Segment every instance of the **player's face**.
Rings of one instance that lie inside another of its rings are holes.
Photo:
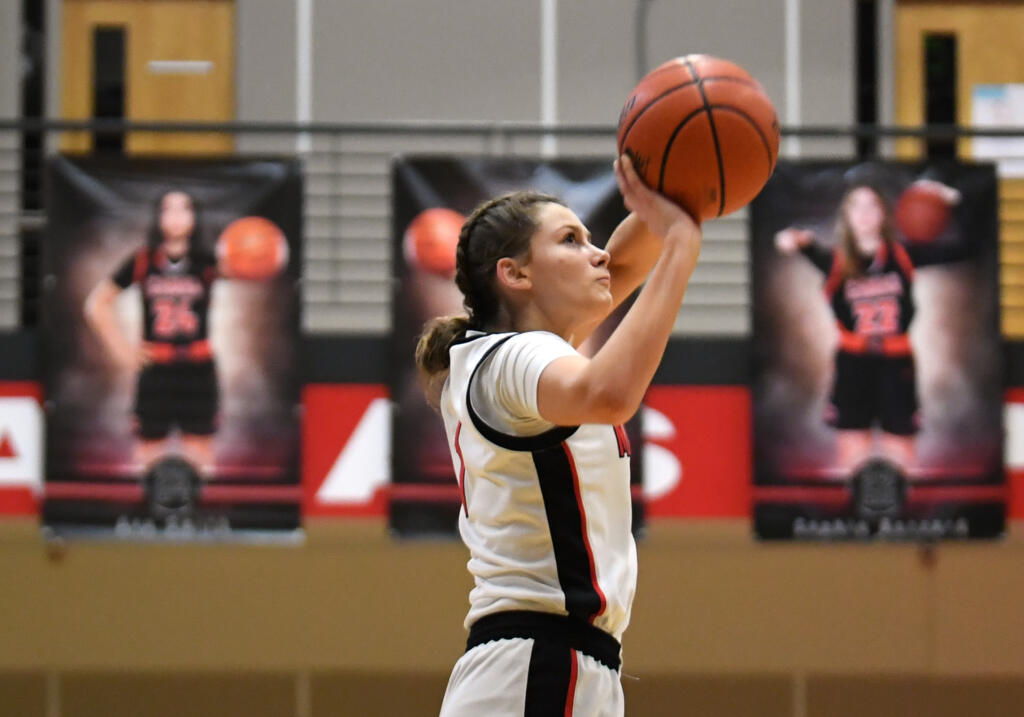
[[[874,191],[865,187],[861,187],[853,190],[847,198],[845,205],[846,219],[854,238],[858,251],[865,256],[871,256],[877,251],[882,240],[881,234],[885,219],[885,209],[880,199]]]
[[[556,327],[570,327],[575,324],[587,323],[606,314],[611,307],[609,254],[590,242],[590,233],[575,214],[569,208],[549,202],[538,207],[536,219],[539,226],[531,239],[529,263],[523,269],[530,274],[532,299],[542,314],[550,318]]]
[[[182,254],[186,249],[195,224],[195,216],[193,204],[189,196],[182,192],[170,192],[161,199],[159,225],[167,250],[172,254]]]

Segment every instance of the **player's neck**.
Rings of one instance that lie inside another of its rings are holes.
[[[569,342],[577,326],[565,317],[553,316],[543,312],[536,304],[528,304],[513,316],[510,317],[510,330],[519,332],[542,331],[554,333]]]

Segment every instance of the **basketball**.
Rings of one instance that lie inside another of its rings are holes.
[[[951,212],[950,207],[945,198],[933,188],[912,183],[900,196],[896,204],[894,216],[897,226],[907,239],[913,241],[924,242],[933,240],[942,233],[949,221]]]
[[[707,55],[688,55],[667,61],[646,75],[625,100],[618,122],[618,152],[630,156],[639,176],[650,187],[684,207],[699,221],[724,216],[746,205],[759,193],[775,169],[779,145],[779,127],[775,109],[761,86],[742,67],[730,61]]]
[[[419,213],[408,226],[403,239],[403,246],[405,257],[410,265],[436,275],[449,278],[455,275],[456,263],[456,251],[460,232],[465,219],[459,212],[445,208],[430,208]]]
[[[288,260],[288,245],[282,230],[273,222],[261,216],[247,216],[235,220],[228,225],[219,236],[216,246],[218,260],[227,275],[232,278],[261,280],[273,277],[284,268]]]

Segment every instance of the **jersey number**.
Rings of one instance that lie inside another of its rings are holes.
[[[161,298],[153,301],[153,334],[159,338],[171,338],[181,335],[191,335],[197,332],[199,325],[199,318],[191,306],[191,302],[187,299]]]
[[[887,335],[899,333],[899,317],[900,311],[898,301],[892,297],[885,297],[877,299],[857,302],[852,306],[854,317],[856,333],[863,335]]]

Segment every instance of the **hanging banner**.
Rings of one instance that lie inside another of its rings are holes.
[[[395,298],[393,305],[395,354],[390,390],[395,406],[392,427],[390,525],[401,535],[455,534],[459,503],[458,486],[441,418],[427,405],[418,381],[413,358],[417,339],[425,323],[435,316],[464,313],[461,295],[454,283],[455,249],[461,224],[477,205],[497,195],[521,189],[537,190],[563,198],[592,233],[594,242],[602,246],[626,214],[609,161],[460,158],[406,158],[395,160],[392,173]],[[639,415],[625,425],[631,445],[632,480],[634,487],[634,530],[641,528],[642,513],[640,500],[642,440]],[[627,300],[580,349],[585,353],[598,350],[626,310]]]
[[[999,310],[996,176],[991,165],[782,163],[751,209],[752,255],[754,516],[757,535],[766,538],[924,540],[999,536],[1003,533],[1006,498],[1003,463],[1003,381]]]
[[[42,320],[46,438],[43,519],[48,527],[65,534],[97,534],[139,539],[212,539],[294,535],[299,525],[299,292],[302,185],[298,163],[288,160],[193,160],[59,157],[49,164]]]

